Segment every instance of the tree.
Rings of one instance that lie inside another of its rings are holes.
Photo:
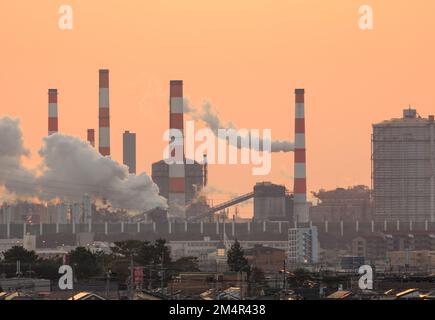
[[[163,276],[163,281],[166,283],[171,274],[166,270],[172,266],[172,261],[170,253],[170,248],[165,240],[159,239],[152,243],[146,241],[132,240],[117,242],[115,242],[115,246],[112,250],[113,254],[109,264],[112,272],[116,273],[119,279],[126,280],[130,274],[130,258],[133,258],[134,263],[145,267],[145,271],[148,276],[148,281],[153,278],[153,284],[160,284]]]
[[[227,263],[231,271],[242,272],[247,272],[249,271],[249,267],[247,259],[244,256],[244,252],[240,244],[236,239],[234,243],[228,252],[227,257]]]
[[[48,259],[39,259],[37,263],[34,265],[33,269],[36,275],[40,278],[48,279],[52,280],[56,280],[60,277],[58,272],[59,268],[63,263],[62,258],[58,257],[54,258]]]
[[[173,262],[171,270],[175,273],[186,272],[195,272],[200,271],[198,265],[198,261],[197,257],[182,257]]]
[[[31,264],[35,263],[38,259],[38,257],[34,251],[29,251],[20,246],[15,246],[5,252],[4,253],[4,261],[10,263],[15,263],[16,261],[20,261],[20,263],[25,264]]]
[[[262,285],[264,285],[266,281],[265,275],[262,269],[261,269],[257,267],[253,267],[250,274],[250,281],[257,284]]]
[[[170,254],[170,249],[167,245],[166,240],[162,239],[159,239],[155,241],[154,248],[153,260],[154,264],[163,264],[161,265],[166,266],[170,265],[172,260]]]
[[[266,281],[265,275],[262,269],[258,268],[259,267],[255,267],[250,270],[249,275],[249,288],[250,294],[255,295],[259,295],[263,289],[263,288],[267,286]]]
[[[115,242],[115,246],[111,251],[116,255],[121,255],[122,257],[130,259],[133,256],[133,261],[142,265],[147,265],[152,263],[154,259],[155,253],[155,246],[151,244],[151,243],[147,241],[133,240],[126,240],[128,241]]]
[[[93,276],[95,276],[99,273],[99,269],[97,263],[97,259],[96,255],[92,253],[89,249],[83,247],[79,247],[72,251],[68,255],[69,263],[73,268],[75,276],[79,279],[88,279]]]
[[[143,246],[144,242],[139,240],[129,240],[125,241],[115,242],[115,247],[112,248],[112,253],[117,254],[130,258],[132,255],[134,258],[138,256]]]

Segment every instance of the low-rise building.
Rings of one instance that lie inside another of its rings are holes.
[[[435,251],[429,251],[425,250],[417,251],[411,251],[407,250],[405,251],[392,251],[388,253],[388,261],[390,266],[390,270],[400,272],[412,271],[431,272],[435,270]]]
[[[256,245],[252,248],[248,249],[244,252],[249,264],[253,267],[259,268],[260,269],[267,273],[271,273],[280,271],[283,267],[284,262],[286,258],[286,251],[282,249],[272,248],[274,247],[268,247],[261,245]]]
[[[383,234],[370,234],[368,235],[360,236],[353,239],[351,243],[351,252],[353,256],[360,256],[365,258],[365,259],[373,262],[377,260],[385,260],[387,253],[391,248],[389,247],[391,242],[389,237]]]
[[[198,297],[203,293],[210,289],[214,289],[217,292],[221,292],[231,287],[238,287],[245,288],[245,285],[247,277],[245,273],[233,272],[191,272],[189,273],[181,273],[172,281],[171,288],[172,292],[180,292],[180,295],[186,297]]]

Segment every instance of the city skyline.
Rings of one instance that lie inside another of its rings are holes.
[[[315,1],[279,2],[265,6],[262,1],[251,1],[248,7],[227,2],[206,4],[190,1],[179,4],[130,2],[121,6],[112,1],[96,1],[86,4],[73,2],[74,26],[73,30],[60,30],[57,25],[58,15],[58,1],[46,1],[42,4],[31,4],[20,2],[2,3],[2,22],[5,26],[0,32],[5,44],[1,83],[5,91],[0,99],[2,114],[20,118],[26,146],[31,150],[32,159],[26,163],[31,166],[38,162],[37,152],[46,133],[46,88],[59,88],[59,131],[86,140],[86,129],[98,127],[97,69],[106,68],[111,70],[111,133],[113,158],[122,164],[122,133],[127,129],[137,133],[137,170],[150,174],[152,162],[160,160],[165,143],[161,136],[168,127],[168,80],[183,79],[185,84],[185,97],[197,108],[207,99],[224,121],[246,128],[271,128],[273,139],[293,140],[293,87],[306,87],[307,175],[308,191],[363,184],[370,185],[370,144],[371,124],[400,115],[402,109],[410,104],[423,115],[431,114],[430,79],[435,67],[432,58],[434,48],[421,39],[429,37],[433,22],[430,15],[432,4],[417,4],[409,8],[403,1],[392,6],[378,1],[372,1],[374,12],[374,30],[363,31],[358,28],[358,1],[335,1],[325,4]],[[293,154],[280,153],[272,155],[272,173],[265,177],[252,177],[251,166],[209,165],[209,178],[213,187],[228,193],[220,197],[248,192],[255,182],[270,181],[292,188]],[[236,17],[243,17],[245,22],[241,25]],[[223,177],[239,177],[233,181]],[[19,94],[25,87],[26,94]]]
[[[240,0],[236,1],[164,0],[23,1],[0,1],[0,37],[2,41],[0,69],[0,302],[12,300],[115,300],[152,302],[149,309],[170,317],[191,316],[199,318],[246,315],[271,317],[282,312],[276,307],[297,300],[435,300],[435,97],[432,89],[435,78],[435,45],[431,42],[435,29],[435,1],[335,0]],[[154,305],[154,300],[162,300],[166,305]]]

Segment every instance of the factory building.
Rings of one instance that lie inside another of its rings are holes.
[[[289,221],[293,215],[293,197],[287,193],[285,186],[281,185],[277,185],[270,182],[262,182],[256,184],[254,187],[254,219],[261,221]]]
[[[5,203],[1,206],[0,211],[0,224],[7,224],[12,222],[13,220],[13,218],[12,207]]]
[[[435,147],[434,142],[434,116],[430,116],[426,119],[418,116],[416,110],[411,108],[403,110],[403,118],[389,120],[373,125],[372,144],[372,177],[375,218],[379,220],[420,221],[435,221],[434,184]]]
[[[125,131],[123,134],[123,164],[126,165],[129,169],[129,173],[132,174],[136,174],[136,134],[134,133],[130,133],[129,131]]]
[[[204,166],[196,161],[192,164],[187,163],[184,165],[185,169],[185,186],[184,186],[186,201],[187,204],[191,203],[197,194],[197,192],[201,191],[204,185]],[[169,165],[163,160],[157,162],[152,164],[152,179],[157,185],[159,187],[160,195],[168,199],[169,195]]]
[[[297,267],[299,266],[316,264],[318,261],[318,236],[317,227],[314,226],[309,228],[290,228],[288,231],[288,263],[290,266]]]
[[[82,207],[80,203],[73,203],[71,206],[71,219],[72,223],[77,224],[81,223],[82,209]]]
[[[57,219],[57,206],[54,204],[48,204],[47,207],[47,213],[46,220],[45,222],[49,224],[56,224],[58,220]]]
[[[15,223],[38,223],[44,220],[45,214],[45,208],[42,204],[32,203],[24,201],[18,201],[12,204],[4,203],[0,208],[0,224]]]
[[[91,197],[89,195],[85,195],[83,198],[83,219],[84,223],[88,224],[92,223],[93,211],[93,206],[91,201]]]
[[[66,203],[62,202],[57,207],[57,223],[60,224],[67,224],[68,222],[68,209],[69,209]]]
[[[317,192],[312,193],[317,200],[317,205],[309,207],[310,217],[311,221],[321,222],[325,221],[334,222],[346,221],[344,222],[365,221],[372,221],[373,207],[371,199],[371,191],[367,186],[359,185],[347,188],[338,188],[331,190],[326,190],[322,189]]]

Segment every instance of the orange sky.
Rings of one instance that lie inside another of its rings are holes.
[[[206,99],[212,103],[223,119],[245,128],[271,128],[273,139],[293,139],[294,105],[293,91],[295,87],[305,87],[306,97],[308,188],[312,190],[357,184],[370,184],[370,145],[371,123],[401,115],[401,109],[411,104],[424,116],[434,112],[435,35],[435,0],[404,1],[368,0],[219,0],[167,0],[11,1],[1,0],[0,5],[0,116],[8,115],[20,118],[27,146],[32,150],[33,162],[37,162],[36,153],[47,130],[47,88],[59,88],[60,131],[86,139],[86,128],[98,128],[98,68],[109,68],[111,72],[111,124],[112,156],[122,162],[122,131],[129,130],[137,133],[138,169],[150,173],[151,162],[161,159],[164,146],[162,135],[168,124],[168,84],[170,79],[184,79],[185,95],[196,106]],[[292,187],[293,158],[291,154],[273,154],[271,175],[264,177],[252,177],[250,166],[211,166],[209,179],[212,185],[233,193],[247,193],[256,181],[268,180]],[[364,4],[372,5],[374,10],[374,31],[363,31],[358,28],[358,7]],[[58,29],[58,7],[63,4],[73,5],[74,13],[74,30],[68,31]]]

